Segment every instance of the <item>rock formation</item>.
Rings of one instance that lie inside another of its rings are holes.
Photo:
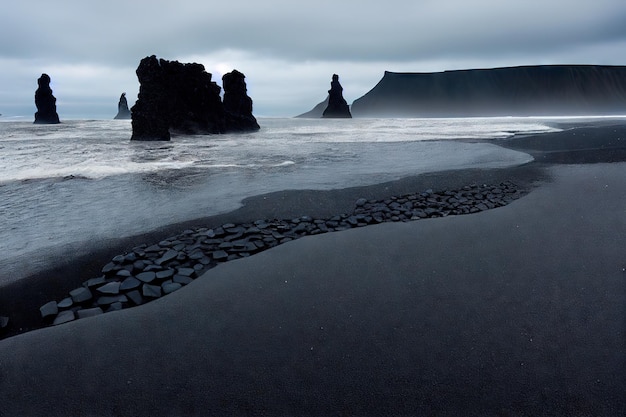
[[[329,94],[328,105],[324,111],[322,117],[327,118],[352,118],[348,104],[342,94],[343,88],[339,82],[339,78],[337,74],[332,75],[331,88],[328,92]]]
[[[50,87],[50,77],[44,73],[38,80],[38,88],[35,93],[35,104],[37,108],[37,113],[36,111],[34,124],[56,124],[60,123],[59,117],[56,111],[56,99],[53,95],[52,89]]]
[[[247,94],[247,88],[244,75],[235,69],[231,72],[224,75],[222,78],[224,93],[223,103],[226,119],[226,126],[229,131],[246,131],[257,130],[260,128],[255,118],[252,113],[252,100]]]
[[[122,93],[119,100],[118,105],[118,112],[114,119],[131,119],[131,113],[128,106],[126,97],[126,93]]]
[[[469,117],[473,116],[596,115],[625,114],[626,110],[626,66],[560,65],[548,65],[450,71],[431,73],[401,73],[385,72],[384,76],[374,88],[353,103],[351,109],[354,117]]]
[[[176,61],[159,60],[154,55],[142,59],[136,71],[140,86],[137,103],[132,107],[132,140],[170,140],[170,132],[186,134],[211,134],[260,129],[252,114],[252,102],[245,93],[244,75],[238,72],[234,76],[233,98],[229,98],[229,110],[227,111],[220,97],[221,88],[212,80],[212,75],[206,72],[203,65],[195,63],[182,64]],[[243,97],[241,93],[241,83],[243,83]]]

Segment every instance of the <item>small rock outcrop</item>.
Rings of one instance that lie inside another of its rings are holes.
[[[118,105],[118,112],[114,119],[131,119],[131,113],[129,108],[128,105],[126,97],[126,93],[122,93],[119,100]]]
[[[225,75],[231,91],[227,94],[228,110],[220,98],[221,89],[212,79],[212,75],[206,72],[203,65],[196,63],[183,63],[158,59],[154,55],[142,59],[136,71],[140,86],[138,100],[131,110],[132,118],[132,140],[170,140],[171,132],[185,134],[215,134],[236,131],[258,130],[259,126],[252,115],[252,102],[247,95],[243,74]]]
[[[227,129],[230,131],[248,131],[261,129],[252,113],[252,100],[247,94],[247,88],[244,75],[235,69],[231,72],[224,75],[222,78],[224,93],[223,104],[225,112]]]
[[[328,105],[324,111],[322,117],[325,118],[352,118],[348,104],[342,95],[343,89],[339,81],[339,76],[335,73],[332,77],[331,88],[329,91]]]
[[[52,89],[50,87],[51,78],[44,72],[38,80],[38,88],[35,93],[35,104],[37,108],[37,113],[36,111],[34,124],[56,124],[60,123],[59,117],[56,111],[56,99],[53,95]]]

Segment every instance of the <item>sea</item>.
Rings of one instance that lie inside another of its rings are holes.
[[[257,132],[219,135],[173,136],[171,141],[145,142],[131,141],[132,128],[130,120],[66,120],[57,125],[34,125],[30,119],[0,117],[0,285],[48,268],[60,258],[74,256],[104,240],[135,235],[175,223],[227,212],[238,208],[246,197],[287,189],[335,189],[379,183],[427,172],[468,168],[494,168],[520,165],[532,160],[531,155],[497,146],[488,140],[516,135],[559,131],[558,119],[537,118],[343,119],[258,118],[261,129]]]

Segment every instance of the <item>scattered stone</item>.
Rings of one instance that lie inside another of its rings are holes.
[[[35,114],[35,124],[56,124],[60,123],[59,117],[56,110],[56,99],[50,86],[51,78],[44,72],[38,80],[38,88],[35,93],[35,103],[37,110]]]
[[[136,275],[136,278],[141,281],[145,283],[149,283],[153,281],[156,277],[156,273],[153,271],[147,271]]]
[[[40,311],[42,318],[45,318],[50,316],[54,316],[58,314],[58,305],[56,301],[51,301],[47,303],[40,307]]]
[[[82,287],[71,291],[70,296],[57,303],[53,301],[39,308],[43,318],[60,316],[59,309],[76,311],[76,319],[91,313],[79,313],[88,310],[108,312],[142,304],[175,291],[190,283],[204,271],[222,262],[238,259],[301,237],[343,230],[391,221],[412,221],[454,215],[475,213],[503,206],[522,196],[524,192],[513,183],[507,182],[497,185],[473,184],[454,190],[435,191],[430,190],[379,200],[356,199],[354,211],[322,219],[315,219],[309,216],[303,216],[288,220],[264,219],[248,224],[228,223],[213,229],[202,228],[185,230],[179,235],[150,246],[144,244],[134,248],[128,254],[115,256],[102,270],[104,275],[85,281]],[[95,289],[101,296],[94,300],[90,289]],[[66,314],[61,320],[70,319]]]
[[[75,320],[75,313],[71,310],[64,310],[57,315],[52,324],[57,325],[69,322]]]
[[[98,288],[97,289],[98,292],[104,294],[119,294],[120,290],[121,283],[119,282],[110,282]]]
[[[144,297],[157,298],[161,297],[161,287],[156,285],[144,284],[142,287],[142,294]]]

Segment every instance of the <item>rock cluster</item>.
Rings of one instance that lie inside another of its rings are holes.
[[[119,100],[118,105],[118,112],[114,119],[131,119],[131,113],[129,109],[126,97],[126,93],[122,93]]]
[[[343,230],[386,222],[403,222],[428,218],[474,213],[506,205],[523,195],[523,191],[510,181],[496,185],[469,185],[459,190],[435,192],[431,190],[382,200],[357,199],[353,212],[324,219],[316,219],[306,216],[288,220],[258,220],[252,223],[236,224],[229,223],[216,228],[201,228],[185,231],[179,235],[152,245],[142,245],[125,254],[116,256],[102,268],[102,275],[85,281],[82,286],[70,291],[67,297],[60,301],[51,301],[40,308],[41,315],[47,322],[55,325],[82,318],[140,305],[173,292],[190,283],[204,271],[224,262],[250,256],[259,252],[301,237]]]
[[[229,95],[227,109],[220,96],[221,89],[212,79],[212,75],[206,72],[203,65],[196,63],[183,63],[158,59],[154,55],[142,59],[136,71],[140,86],[138,100],[132,108],[132,140],[170,140],[170,132],[189,134],[212,134],[236,131],[251,131],[260,129],[252,114],[252,101],[246,94],[245,76],[238,71],[224,76],[228,83],[224,93]]]
[[[348,105],[342,94],[343,89],[339,81],[339,77],[337,74],[333,74],[331,84],[331,89],[327,92],[329,93],[328,100],[328,105],[324,111],[322,117],[325,118],[351,118],[352,116]]]
[[[35,124],[56,124],[60,123],[59,117],[56,111],[56,99],[53,95],[52,89],[50,87],[51,78],[44,72],[38,80],[38,88],[35,93],[35,103],[37,110],[35,114]]]

